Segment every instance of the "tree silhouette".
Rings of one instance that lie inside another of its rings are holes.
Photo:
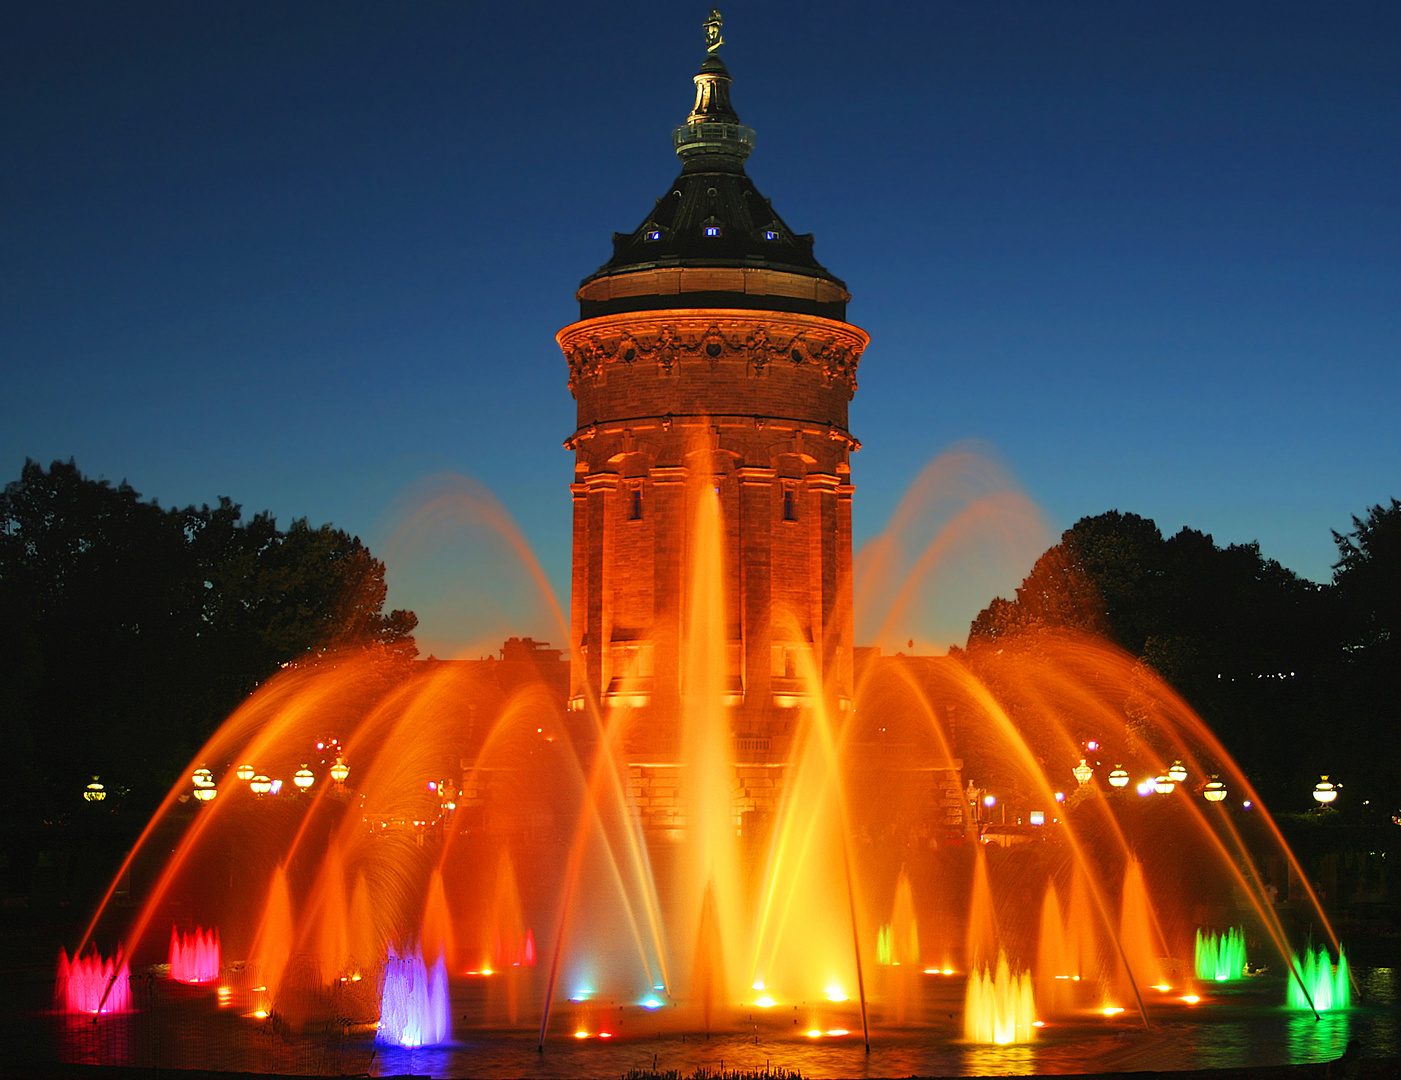
[[[240,508],[225,497],[216,505],[167,510],[142,499],[130,485],[85,479],[71,460],[43,468],[31,460],[0,497],[0,730],[18,780],[0,796],[14,813],[51,814],[70,803],[91,774],[101,774],[109,786],[131,788],[141,802],[162,794],[201,743],[256,685],[288,663],[313,662],[333,651],[374,647],[393,659],[412,659],[415,615],[404,611],[384,612],[384,568],[356,538],[328,525],[313,529],[302,518],[282,532],[266,512],[243,522]]]

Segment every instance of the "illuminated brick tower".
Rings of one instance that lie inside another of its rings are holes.
[[[556,335],[568,365],[579,425],[565,446],[575,452],[571,626],[571,707],[583,708],[592,695],[606,708],[625,704],[638,710],[628,748],[632,761],[670,761],[679,698],[689,536],[688,481],[705,469],[718,492],[724,533],[728,660],[724,679],[738,761],[781,761],[795,714],[812,684],[798,676],[814,665],[835,708],[849,707],[852,685],[850,454],[859,445],[847,430],[847,411],[867,334],[844,320],[849,295],[843,283],[813,259],[811,235],[796,235],[761,196],[743,168],[755,138],[730,105],[730,76],[716,51],[721,43],[718,11],[711,14],[693,111],[673,134],[682,172],[634,232],[614,235],[614,255],[577,290],[581,319]]]

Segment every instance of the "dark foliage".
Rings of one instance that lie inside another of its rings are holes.
[[[348,648],[377,647],[388,655],[412,658],[415,615],[406,611],[381,612],[386,595],[384,568],[357,539],[329,526],[313,528],[300,519],[283,532],[266,513],[243,522],[240,508],[224,498],[214,507],[163,509],[128,486],[86,479],[72,462],[55,462],[47,471],[31,460],[0,496],[0,716],[13,778],[2,796],[11,818],[59,818],[89,778],[98,773],[112,790],[142,804],[162,795],[206,738],[255,686],[284,666]]]
[[[1401,629],[1401,502],[1375,508],[1347,536],[1335,535],[1341,554],[1333,586],[1314,585],[1261,554],[1256,543],[1218,547],[1209,535],[1186,528],[1166,539],[1151,520],[1116,511],[1080,520],[1038,561],[1011,601],[998,598],[973,621],[968,644],[970,653],[992,648],[1009,636],[1067,628],[1106,636],[1164,676],[1209,724],[1267,799],[1286,808],[1307,806],[1308,792],[1321,773],[1344,775],[1381,808],[1397,800],[1396,709],[1386,688],[1398,669],[1395,644]]]

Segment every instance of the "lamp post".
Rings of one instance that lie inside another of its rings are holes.
[[[1116,765],[1114,769],[1110,772],[1108,779],[1110,785],[1117,789],[1121,789],[1128,785],[1130,778],[1129,772],[1120,765]]]
[[[1176,783],[1183,783],[1186,779],[1188,774],[1187,770],[1180,760],[1175,760],[1167,771],[1167,775]]]
[[[260,796],[264,796],[270,793],[273,785],[271,779],[265,775],[260,774],[253,777],[250,782],[250,787],[254,794]]]
[[[1176,788],[1176,782],[1170,773],[1165,773],[1155,778],[1155,787],[1157,792],[1164,794],[1169,794]]]
[[[342,758],[338,756],[329,771],[330,778],[338,785],[343,785],[348,776],[349,768],[344,762]]]
[[[106,792],[103,784],[100,783],[98,777],[94,776],[83,792],[83,797],[85,801],[92,802],[98,802],[103,801],[106,797]]]
[[[1218,777],[1213,776],[1205,786],[1203,792],[1203,796],[1206,800],[1214,803],[1218,803],[1224,800],[1228,794],[1226,786],[1220,781]]]
[[[294,773],[293,782],[296,787],[304,791],[308,789],[314,784],[315,780],[314,775],[308,766],[304,764]]]
[[[1330,782],[1328,775],[1323,775],[1320,780],[1315,786],[1312,794],[1314,799],[1319,803],[1321,807],[1331,804],[1337,797],[1339,785]]]
[[[235,774],[240,781],[249,782],[255,777],[255,769],[251,764],[243,763],[236,769]]]
[[[1086,758],[1081,758],[1078,765],[1072,770],[1073,774],[1077,780],[1078,784],[1082,787],[1089,783],[1093,775],[1093,768],[1089,766]]]

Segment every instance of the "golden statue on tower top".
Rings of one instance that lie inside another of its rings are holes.
[[[712,8],[704,25],[705,40],[708,53],[714,53],[724,42],[721,34],[722,20],[720,11]]]

